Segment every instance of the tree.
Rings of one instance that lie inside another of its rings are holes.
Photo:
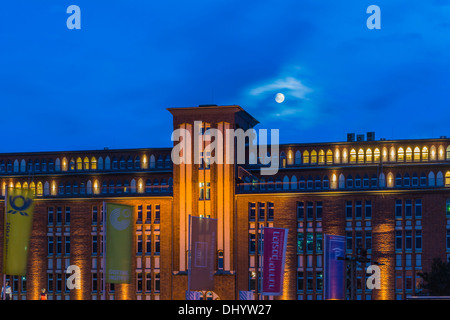
[[[432,263],[431,272],[421,272],[417,274],[424,280],[422,288],[427,290],[430,295],[435,296],[450,296],[450,261],[445,263],[439,258],[434,258]]]

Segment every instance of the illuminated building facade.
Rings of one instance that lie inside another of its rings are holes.
[[[200,155],[200,163],[173,164],[171,157],[172,148],[161,148],[0,154],[0,185],[3,196],[6,186],[32,189],[37,196],[27,278],[9,277],[15,299],[38,299],[41,288],[46,288],[49,299],[101,299],[102,277],[102,202],[107,201],[134,205],[135,226],[133,280],[129,285],[107,285],[107,299],[169,300],[184,299],[188,281],[188,215],[212,217],[218,220],[215,291],[201,293],[204,299],[237,299],[240,290],[258,290],[260,277],[259,239],[262,226],[289,228],[283,299],[315,300],[323,298],[323,243],[324,233],[346,236],[346,255],[354,254],[362,248],[372,260],[381,263],[381,289],[368,290],[365,285],[366,280],[365,265],[357,269],[357,299],[402,299],[420,293],[418,272],[430,270],[432,258],[448,259],[450,255],[450,186],[450,139],[390,140],[376,140],[369,134],[367,138],[346,142],[280,145],[279,156],[280,167],[276,175],[266,176],[260,174],[260,164],[219,164],[209,162],[211,154],[205,152]],[[259,123],[240,106],[201,106],[189,108],[171,108],[174,128],[194,133],[194,121],[201,121],[200,133],[208,135],[208,127],[223,131],[240,128],[246,131]],[[71,265],[79,266],[81,289],[67,289],[65,270]],[[184,143],[195,143],[193,134]],[[200,144],[205,148],[208,143],[202,140]],[[3,220],[0,233],[3,239]]]

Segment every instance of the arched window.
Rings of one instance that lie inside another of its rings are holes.
[[[163,160],[162,155],[159,155],[157,161],[157,168],[163,168]]]
[[[79,156],[76,160],[76,170],[82,170],[83,168],[82,160]],[[75,170],[73,169],[72,168],[72,160],[71,158],[70,170]]]
[[[156,164],[155,157],[153,154],[150,156],[150,167],[151,169],[155,168]]]
[[[130,183],[130,192],[132,193],[136,193],[136,180],[133,178]]]
[[[66,183],[65,193],[67,194],[71,194],[71,183],[69,182]]]
[[[88,157],[85,157],[83,161],[83,170],[89,170],[90,165]]]
[[[376,188],[378,183],[377,179],[377,175],[375,174],[373,174],[371,180],[371,186],[372,188]]]
[[[441,144],[438,149],[438,160],[443,160],[445,159],[444,148]]]
[[[132,157],[130,155],[127,160],[127,169],[133,169],[133,164],[134,162]]]
[[[352,175],[349,175],[348,174],[347,178],[346,182],[347,180],[346,187],[349,188],[353,188],[353,180]]]
[[[171,176],[168,180],[168,190],[169,192],[173,192],[173,179]]]
[[[435,175],[433,171],[430,171],[428,175],[428,185],[431,186],[435,186]]]
[[[447,145],[446,152],[446,159],[449,160],[450,160],[450,144],[448,147]]]
[[[429,157],[428,149],[426,146],[422,148],[422,161],[428,161]]]
[[[390,150],[389,154],[389,158],[390,162],[395,162],[396,160],[396,155],[394,147],[391,147]]]
[[[304,190],[305,188],[305,179],[302,175],[299,180],[299,188],[300,190]]]
[[[15,172],[19,172],[19,163],[17,159],[15,161],[14,159],[13,171]]]
[[[317,162],[317,153],[314,149],[311,153],[311,164],[316,164]]]
[[[275,188],[276,190],[280,190],[282,189],[282,185],[281,178],[279,177],[276,178]]]
[[[379,163],[380,161],[380,151],[377,147],[374,151],[374,159],[373,159],[375,163]]]
[[[43,194],[44,196],[48,196],[50,193],[50,186],[47,180],[44,184],[43,190]]]
[[[357,174],[355,178],[355,184],[354,182],[355,188],[360,188],[361,186],[361,179],[359,174]]]
[[[30,184],[30,189],[33,195],[37,194],[36,193],[35,183],[32,181]]]
[[[363,188],[369,188],[370,186],[370,182],[369,178],[367,174],[366,173],[363,177]]]
[[[145,191],[146,193],[150,193],[152,191],[151,186],[151,180],[149,179],[146,180]]]
[[[159,182],[158,179],[154,179],[153,186],[153,192],[159,192],[160,190],[159,186]]]
[[[361,147],[358,151],[358,163],[363,163],[365,162],[364,155],[364,151]]]
[[[116,183],[116,190],[115,190],[117,194],[121,194],[123,190],[122,187],[121,179],[120,181],[119,179]]]
[[[113,180],[110,180],[109,185],[109,193],[112,194],[115,192],[115,184]]]
[[[295,159],[294,161],[295,165],[300,165],[301,163],[301,153],[298,149],[295,153]]]
[[[436,149],[434,145],[433,144],[430,148],[430,160],[432,161],[436,160]]]
[[[450,171],[447,171],[445,175],[445,186],[448,187],[450,186]]]
[[[20,172],[26,172],[26,163],[24,159],[21,160],[20,168]]]
[[[38,196],[42,196],[43,194],[43,187],[42,182],[38,182],[37,184],[36,195]]]
[[[345,178],[343,174],[341,173],[339,176],[339,188],[341,189],[345,188]]]
[[[15,188],[20,189],[21,189],[21,184],[22,183],[18,182],[15,184]]]
[[[89,180],[87,183],[87,194],[90,195],[92,194],[92,182]]]
[[[291,178],[291,189],[296,190],[298,188],[297,183],[297,179],[295,175],[294,174]]]
[[[306,149],[303,154],[303,164],[309,164],[310,161],[308,160],[310,160],[309,155],[309,153]]]
[[[100,157],[98,159],[98,170],[104,170],[104,164],[103,159],[104,158]]]
[[[286,160],[286,156],[283,150],[280,154],[280,163],[282,168],[285,168],[287,164]]]
[[[394,187],[394,177],[392,173],[393,172],[389,172],[387,178],[387,187],[390,188]]]
[[[411,181],[411,185],[414,187],[417,187],[419,184],[419,178],[417,173],[413,173]]]
[[[444,184],[444,179],[443,175],[441,171],[439,171],[436,176],[436,186],[443,186]]]
[[[136,156],[134,160],[134,165],[135,169],[139,169],[141,168],[140,163],[140,157],[138,156]]]
[[[420,153],[420,149],[419,147],[415,147],[414,150],[414,160],[415,162],[419,162],[421,157],[420,158],[421,151]]]
[[[381,173],[379,176],[379,186],[380,188],[384,188],[386,184],[386,179],[384,173]],[[388,177],[389,179],[389,176]]]
[[[332,189],[336,189],[337,187],[337,178],[336,174],[333,173],[332,176],[331,183],[331,187]]]
[[[369,147],[366,151],[366,162],[368,163],[372,163],[372,151]]]
[[[101,192],[102,194],[106,194],[107,192],[107,183],[105,179],[102,183]]]
[[[78,183],[76,182],[73,183],[73,189],[72,187],[73,191],[73,194],[78,194]]]
[[[335,160],[333,161],[336,163],[340,163],[340,153],[339,149],[335,149],[334,156]]]
[[[112,168],[113,170],[117,170],[119,168],[118,164],[118,160],[116,156],[114,156],[112,160]]]
[[[350,154],[350,163],[356,163],[356,151],[355,149],[351,149]]]
[[[396,176],[395,181],[395,186],[397,187],[401,187],[402,185],[402,176],[399,172]]]
[[[333,152],[329,149],[328,151],[327,149],[326,158],[326,162],[328,165],[333,164]]]
[[[289,184],[290,180],[288,176],[284,176],[283,181],[283,190],[289,190]]]
[[[95,157],[91,157],[90,169],[93,170],[97,170],[97,161]]]
[[[144,183],[142,179],[143,178],[139,178],[138,182],[137,183],[137,192],[139,193],[143,193],[144,191]]]
[[[427,186],[427,177],[425,173],[421,173],[420,180],[420,186],[423,187]]]
[[[105,168],[103,169],[107,170],[110,170],[111,168],[111,161],[109,156],[108,155],[105,159]]]
[[[288,151],[287,160],[287,164],[290,166],[294,164],[294,160],[293,151],[291,150]]]
[[[404,161],[404,150],[401,146],[398,150],[397,155],[397,161],[402,162]]]
[[[317,189],[318,190],[322,188],[322,183],[321,178],[320,176],[316,176],[315,181],[315,187],[314,185],[315,189]]]
[[[325,162],[325,154],[323,150],[320,150],[319,152],[319,156],[318,161],[320,165],[323,165]]]
[[[124,156],[121,156],[120,158],[119,167],[122,171],[124,169],[126,168],[126,164]]]
[[[309,190],[313,189],[313,180],[312,176],[309,176],[307,182],[307,189],[311,189]]]
[[[342,163],[347,163],[348,161],[348,155],[347,150],[348,149],[344,148],[342,154]]]
[[[407,147],[406,152],[406,162],[411,162],[412,160],[412,151],[411,147]]]
[[[408,173],[405,173],[403,180],[403,184],[405,187],[409,187],[410,185],[410,177]]]
[[[80,185],[80,193],[81,195],[85,195],[86,193],[86,186],[84,182],[81,182]]]
[[[329,189],[329,181],[328,176],[324,176],[323,180],[322,181],[322,185],[323,189]]]

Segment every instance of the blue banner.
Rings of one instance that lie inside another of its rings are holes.
[[[345,236],[329,235],[325,234],[324,237],[324,299],[334,299],[345,300],[345,261],[343,260],[345,256]]]

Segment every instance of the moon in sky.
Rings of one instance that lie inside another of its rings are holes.
[[[280,93],[277,93],[275,99],[276,102],[278,103],[282,103],[285,99],[285,98],[284,94]]]

